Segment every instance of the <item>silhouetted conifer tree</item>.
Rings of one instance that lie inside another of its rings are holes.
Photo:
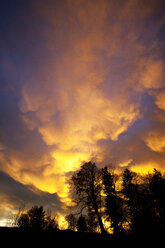
[[[123,218],[123,211],[122,209],[123,201],[119,196],[116,190],[115,185],[115,175],[114,175],[108,171],[108,168],[106,167],[102,169],[102,177],[104,188],[103,186],[105,197],[105,213],[107,217],[107,220],[110,221],[112,227],[115,235],[119,233],[121,229]]]
[[[135,179],[136,178],[136,174],[127,169],[126,169],[123,174],[123,193],[127,201],[129,212],[131,227],[133,232],[137,232],[144,233],[151,232],[157,226],[156,221],[156,216],[154,211],[153,210],[153,204],[151,195],[148,189],[148,185],[144,184],[145,183],[139,184],[137,183]]]
[[[155,211],[157,215],[160,226],[160,228],[164,229],[165,231],[165,179],[160,171],[159,171],[155,169],[154,168],[154,172],[149,176],[149,186],[153,199],[154,203]]]

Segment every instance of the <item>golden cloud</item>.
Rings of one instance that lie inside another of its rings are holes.
[[[158,92],[155,97],[156,97],[156,101],[155,102],[158,107],[163,110],[165,110],[165,90]]]
[[[162,61],[160,60],[156,61],[150,58],[149,59],[145,59],[140,62],[141,64],[140,66],[142,67],[141,70],[142,71],[140,81],[140,86],[141,84],[144,88],[145,89],[161,89],[159,88],[163,87],[164,83],[162,79],[163,79],[164,71],[164,66]]]
[[[148,147],[152,150],[156,152],[163,152],[161,153],[165,152],[165,135],[159,132],[153,132],[151,131],[147,136],[145,140]]]
[[[41,190],[52,193],[56,192],[68,204],[70,204],[68,182],[68,176],[80,168],[82,162],[95,158],[102,164],[110,158],[120,167],[130,166],[136,172],[146,171],[153,166],[158,166],[159,159],[152,157],[153,161],[146,163],[138,160],[147,160],[150,156],[156,156],[155,153],[164,153],[165,145],[165,136],[159,131],[151,131],[149,127],[139,131],[137,126],[132,126],[137,121],[146,118],[142,103],[142,96],[146,94],[152,96],[157,107],[164,111],[165,107],[164,94],[164,61],[153,51],[157,44],[154,40],[162,22],[153,22],[153,15],[159,8],[155,1],[151,1],[150,5],[143,1],[119,1],[120,5],[114,1],[99,0],[93,1],[75,0],[67,1],[59,1],[56,7],[52,9],[52,1],[38,1],[33,5],[36,18],[44,23],[41,29],[40,21],[36,22],[36,28],[44,43],[43,47],[39,48],[39,52],[33,62],[34,70],[29,76],[27,67],[22,73],[23,77],[20,92],[19,110],[21,120],[31,135],[31,144],[33,144],[33,135],[37,133],[44,148],[36,154],[37,147],[33,153],[29,146],[22,148],[21,152],[15,150],[0,154],[1,169],[23,184],[31,184]],[[126,139],[127,131],[129,136],[131,128],[139,134],[135,137]],[[145,33],[152,40],[150,45],[146,44]],[[143,25],[149,21],[151,17],[151,24]],[[120,137],[126,137],[124,142]]]
[[[127,52],[130,48],[139,52],[139,48],[134,43],[135,36],[130,37],[126,36],[121,43],[123,31],[113,20],[108,33],[106,28],[108,15],[107,8],[117,8],[106,1],[87,2],[86,6],[83,5],[83,1],[73,1],[72,7],[68,6],[69,11],[67,15],[68,21],[63,17],[63,12],[59,11],[57,14],[55,10],[49,8],[49,4],[42,7],[43,2],[36,11],[43,19],[48,21],[54,27],[54,32],[50,33],[45,30],[44,32],[47,42],[47,48],[54,54],[57,48],[61,49],[61,43],[63,49],[60,55],[55,59],[48,59],[48,66],[43,67],[36,73],[34,78],[30,78],[22,87],[22,93],[19,105],[22,115],[22,119],[30,131],[36,129],[41,136],[46,145],[51,148],[48,154],[51,159],[51,162],[42,159],[37,163],[41,166],[34,165],[33,171],[24,170],[20,177],[18,172],[16,177],[23,182],[35,184],[36,187],[51,192],[57,192],[61,196],[66,196],[67,188],[66,183],[67,173],[77,170],[83,161],[87,161],[94,157],[99,153],[97,143],[101,139],[117,140],[120,134],[126,132],[139,116],[139,102],[132,100],[131,91],[128,92],[129,85],[121,83],[117,77],[114,82],[116,75],[115,69],[109,65],[109,61],[120,54],[121,50],[121,46],[125,46],[127,40],[131,38],[129,48],[125,47]],[[47,164],[38,177],[36,167],[42,167],[42,163]],[[103,89],[107,87],[110,95]],[[64,36],[64,30],[66,36],[65,40],[61,40]],[[117,15],[120,16],[120,10],[117,10]],[[14,167],[18,168],[16,162]],[[100,160],[103,159],[100,155]],[[52,40],[55,41],[53,45]]]
[[[49,155],[51,159],[50,163],[43,161],[47,164],[39,177],[34,173],[25,172],[19,179],[27,183],[32,183],[39,188],[51,192],[57,192],[61,196],[67,196],[68,190],[66,182],[67,178],[66,174],[78,169],[83,161],[87,161],[99,154],[99,148],[97,144],[99,140],[109,140],[116,141],[122,133],[126,132],[131,125],[140,117],[140,105],[139,98],[133,99],[134,91],[136,91],[140,94],[151,89],[156,90],[162,88],[163,65],[161,60],[156,60],[151,57],[138,59],[144,47],[135,42],[141,30],[141,22],[136,25],[138,33],[134,29],[135,25],[134,21],[130,26],[131,32],[123,36],[123,27],[118,25],[118,21],[110,20],[111,24],[107,33],[107,26],[108,8],[116,8],[116,14],[120,21],[126,18],[129,23],[133,16],[135,21],[138,14],[132,15],[132,8],[138,5],[136,1],[135,5],[128,1],[121,9],[106,1],[87,2],[86,6],[83,5],[83,1],[72,1],[72,7],[66,0],[66,5],[69,9],[67,19],[63,18],[63,13],[60,6],[58,13],[42,2],[37,9],[37,12],[43,19],[48,21],[54,28],[54,33],[44,32],[47,42],[47,49],[52,51],[53,55],[57,48],[61,49],[61,43],[64,48],[57,60],[51,57],[51,64],[42,69],[29,81],[23,85],[21,98],[19,105],[22,112],[22,119],[30,130],[36,128],[46,145],[50,148]],[[129,62],[125,64],[130,75],[123,80],[118,76],[120,68],[118,65],[114,68],[112,61],[120,56],[122,62],[123,56],[121,51],[123,48]],[[164,141],[155,143],[156,138],[152,137],[146,139],[146,143],[153,151],[163,151],[164,147]],[[153,8],[143,8],[142,21],[146,15],[150,16],[153,12]],[[138,78],[138,83],[135,89],[130,79]],[[34,117],[28,116],[31,111]],[[64,36],[64,30],[66,36],[65,40],[62,40]],[[100,161],[105,159],[100,155]],[[133,69],[137,64],[137,70]],[[132,70],[128,70],[128,65]],[[38,162],[41,166],[42,161]],[[129,46],[126,44],[129,40]],[[108,88],[108,92],[104,89]],[[15,167],[18,168],[15,162]]]

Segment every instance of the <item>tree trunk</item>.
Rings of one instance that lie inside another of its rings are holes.
[[[98,209],[97,203],[95,201],[94,207],[95,213],[97,217],[101,231],[102,234],[105,234],[106,232],[104,228],[102,220],[100,215]]]

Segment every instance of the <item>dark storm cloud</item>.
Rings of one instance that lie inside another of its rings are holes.
[[[21,119],[20,111],[19,111],[17,103],[17,97],[11,92],[7,92],[5,91],[0,93],[0,143],[4,149],[1,149],[1,154],[4,154],[9,161],[11,156],[15,156],[13,157],[18,158],[24,162],[24,164],[31,163],[35,163],[35,161],[42,157],[43,154],[46,154],[47,148],[40,136],[36,130],[29,131],[24,124]],[[28,159],[33,156],[33,162]],[[1,162],[1,169],[5,166]],[[34,164],[29,165],[30,168]],[[23,168],[26,169],[26,166]]]
[[[52,194],[45,192],[39,190],[34,187],[28,185],[24,185],[16,181],[6,174],[4,172],[0,171],[0,193],[1,195],[5,194],[8,199],[8,201],[14,205],[16,207],[24,208],[28,206],[38,205],[39,204],[44,206],[49,207],[53,210],[57,211],[62,210],[62,204],[60,200],[60,199],[56,193]]]
[[[42,205],[46,211],[51,211],[51,214],[54,215],[58,212],[62,212],[64,211],[63,206],[57,194],[56,193],[52,194],[45,192],[39,190],[34,187],[27,185],[26,186],[16,181],[6,174],[4,172],[0,171],[0,202],[1,200],[0,209],[0,214],[2,221],[5,219],[9,221],[9,222],[12,221],[12,217],[14,217],[14,214],[17,214],[19,210],[25,210],[29,209],[33,206],[36,205],[40,206]]]

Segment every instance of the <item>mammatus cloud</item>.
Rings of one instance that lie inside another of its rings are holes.
[[[8,111],[8,115],[12,122],[8,124],[7,119],[1,127],[4,131],[6,125],[14,127],[9,132],[10,136],[9,141],[3,134],[0,152],[1,169],[19,182],[25,184],[31,184],[40,190],[52,193],[57,193],[63,203],[68,204],[72,203],[68,197],[68,175],[80,168],[80,164],[93,158],[100,166],[111,162],[121,168],[129,167],[140,173],[149,171],[154,167],[163,169],[165,145],[165,133],[164,129],[165,115],[165,104],[164,100],[165,84],[165,77],[164,72],[165,62],[162,53],[164,38],[162,31],[165,24],[165,17],[162,10],[163,1],[111,1],[93,0],[85,1],[81,0],[71,1],[40,1],[30,2],[28,7],[31,18],[27,16],[23,21],[27,29],[20,27],[21,32],[16,32],[14,37],[18,40],[18,44],[11,45],[14,53],[19,54],[21,58],[20,64],[12,58],[7,58],[13,66],[11,72],[11,76],[6,77],[10,86],[13,79],[16,89],[15,109]],[[14,30],[18,29],[18,23],[14,25]],[[19,84],[17,81],[18,77],[17,70],[19,71]],[[14,120],[11,113],[15,113]],[[27,40],[21,40],[25,36]],[[7,100],[11,97],[7,95]]]
[[[84,8],[81,1],[77,4],[73,0],[73,7],[69,7],[69,11],[67,15],[70,21],[69,24],[59,18],[58,23],[54,17],[54,10],[48,17],[46,9],[40,11],[43,19],[44,18],[53,25],[54,33],[47,34],[48,47],[50,39],[54,38],[56,42],[51,47],[53,55],[58,46],[61,33],[66,36],[67,43],[65,42],[64,50],[52,65],[35,75],[35,80],[34,78],[22,87],[22,95],[19,104],[20,108],[23,113],[23,118],[29,129],[33,128],[37,122],[36,128],[41,135],[43,140],[47,145],[52,147],[50,153],[54,161],[51,166],[44,169],[45,179],[57,174],[59,178],[65,178],[65,173],[78,169],[82,161],[86,161],[97,155],[97,141],[101,139],[106,139],[117,140],[120,134],[126,131],[131,124],[139,117],[139,103],[132,99],[132,93],[127,91],[126,86],[122,86],[123,83],[116,73],[116,69],[111,60],[115,60],[115,56],[120,56],[120,51],[118,51],[115,44],[121,36],[121,28],[116,32],[116,24],[112,22],[112,29],[111,33],[107,33],[106,27],[109,23],[106,8],[109,2],[96,2],[94,5],[91,1]],[[62,197],[66,191],[63,179],[61,189],[58,187],[58,192]],[[33,112],[34,120],[28,118],[27,113]],[[48,190],[56,191],[57,187],[51,188],[48,185]],[[110,48],[112,43],[117,54]],[[70,32],[63,33],[68,26]],[[128,76],[123,74],[126,82]],[[41,190],[44,186],[43,180],[41,184]],[[61,29],[58,28],[60,21]],[[100,14],[100,18],[95,18]],[[107,91],[103,89],[107,87]],[[105,158],[97,158],[101,160]],[[83,27],[80,30],[79,26]],[[120,57],[118,59],[120,64]]]

